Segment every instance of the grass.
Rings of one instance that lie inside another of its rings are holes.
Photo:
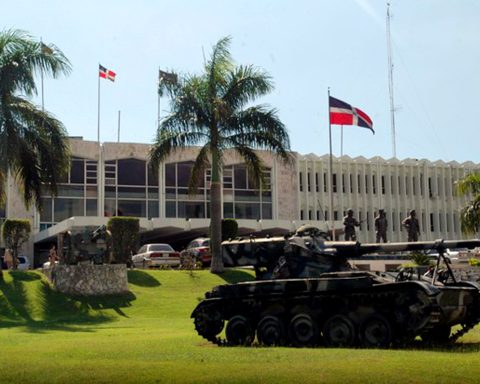
[[[460,383],[477,383],[480,372],[480,331],[478,327],[466,335],[455,345],[445,349],[417,348],[392,350],[263,348],[224,348],[213,345],[200,338],[193,329],[190,313],[204,293],[215,285],[251,278],[247,271],[232,271],[221,277],[202,271],[195,271],[192,275],[185,271],[136,271],[129,272],[130,294],[105,298],[81,298],[62,295],[54,291],[39,272],[13,272],[5,274],[5,281],[0,284],[0,383],[205,383],[290,383],[295,382],[324,383]]]

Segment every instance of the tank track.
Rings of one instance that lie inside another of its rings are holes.
[[[437,303],[435,297],[422,295],[423,303],[410,301],[404,308],[417,313],[418,318],[415,318],[411,312],[408,312],[407,319],[401,319],[397,320],[397,327],[400,328],[406,327],[409,331],[402,336],[414,336],[437,326],[441,318],[441,310]],[[393,303],[404,300],[407,296],[404,291],[375,292],[370,292],[341,295],[337,294],[325,295],[329,300],[347,300],[347,306],[355,302],[357,305],[370,306],[376,311],[387,303]],[[219,312],[212,306],[205,307],[195,315],[194,320],[195,328],[198,334],[208,341],[219,346],[229,346],[233,345],[228,340],[216,335],[220,334],[223,328],[223,319],[221,327],[217,324],[212,332],[212,327],[205,326],[208,324],[214,324],[218,322]],[[471,329],[475,325],[470,325],[463,328],[450,337],[452,342],[456,340]],[[407,292],[416,296],[421,290],[413,291]],[[394,344],[402,344],[398,339]],[[411,306],[416,307],[412,311]],[[402,323],[405,320],[408,324]]]

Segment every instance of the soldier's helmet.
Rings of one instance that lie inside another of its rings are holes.
[[[348,210],[347,208],[347,214],[353,214],[353,209],[349,208]]]
[[[379,209],[379,213],[381,214],[384,213],[384,209]]]
[[[410,210],[410,215],[415,215],[416,213],[414,209]]]

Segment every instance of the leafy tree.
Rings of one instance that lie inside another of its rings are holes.
[[[263,149],[271,151],[287,162],[291,160],[289,138],[285,127],[278,117],[276,110],[264,105],[250,105],[254,100],[270,92],[273,88],[271,78],[263,71],[251,66],[235,66],[229,51],[230,37],[225,37],[218,41],[214,46],[210,57],[200,75],[188,75],[182,76],[172,73],[160,83],[159,90],[160,95],[166,94],[170,99],[170,113],[160,122],[155,142],[151,149],[150,159],[154,169],[173,151],[194,145],[201,145],[192,169],[190,185],[192,192],[207,168],[211,167],[210,204],[210,223],[212,262],[210,271],[217,273],[224,271],[221,256],[221,222],[222,218],[221,187],[224,150],[234,149],[243,159],[253,179],[262,182],[264,165],[253,149]]]
[[[68,169],[70,162],[70,153],[65,129],[61,122],[32,102],[30,98],[38,93],[34,74],[42,73],[56,78],[62,73],[66,74],[70,72],[70,62],[55,45],[47,45],[35,40],[25,32],[18,30],[0,30],[0,199],[5,197],[5,181],[10,170],[22,187],[24,200],[28,205],[33,199],[40,208],[41,187],[44,186],[53,193],[56,194],[56,185]]]
[[[478,232],[480,228],[480,174],[476,173],[473,173],[456,182],[456,187],[457,193],[461,196],[470,195],[471,199],[466,206],[461,209],[460,214],[461,231],[466,234],[474,234]]]
[[[10,248],[12,252],[13,256],[13,269],[17,269],[18,252],[22,245],[27,241],[28,241],[31,230],[30,220],[26,219],[6,219],[2,227],[2,235],[6,248]]]
[[[134,254],[137,249],[139,237],[139,219],[132,217],[125,217],[113,217],[109,219],[107,226],[108,229],[111,233],[112,241],[112,255],[113,257],[112,264],[130,264],[132,254]]]

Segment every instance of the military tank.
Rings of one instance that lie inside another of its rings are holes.
[[[311,227],[302,227],[293,236],[235,240],[222,243],[225,266],[251,265],[261,272],[259,280],[218,286],[206,294],[191,314],[197,333],[210,342],[220,345],[250,345],[255,341],[264,346],[287,345],[300,347],[313,346],[352,347],[389,347],[410,342],[419,336],[425,341],[438,343],[453,342],[480,322],[480,285],[476,283],[457,281],[444,255],[446,249],[479,247],[480,240],[374,244],[362,244],[358,242],[334,242],[326,240],[321,232]],[[431,277],[408,273],[393,274],[354,270],[347,260],[378,252],[426,251],[435,250],[439,255]],[[461,326],[452,334],[452,326]],[[441,266],[446,271],[440,274]]]

